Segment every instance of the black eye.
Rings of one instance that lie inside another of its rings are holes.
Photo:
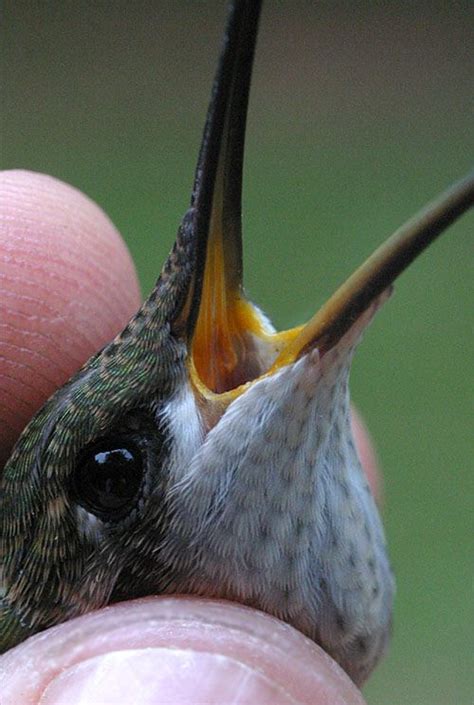
[[[73,491],[74,499],[88,511],[105,520],[111,520],[121,518],[133,505],[142,483],[144,468],[142,452],[136,444],[126,439],[106,439],[91,446],[79,457],[73,481]]]

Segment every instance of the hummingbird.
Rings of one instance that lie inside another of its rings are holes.
[[[385,652],[390,636],[395,585],[378,510],[361,467],[352,435],[348,381],[352,355],[369,322],[390,295],[394,279],[443,231],[474,203],[474,175],[457,183],[390,237],[327,301],[307,324],[278,333],[263,312],[246,297],[243,285],[242,248],[242,186],[246,116],[261,1],[235,0],[231,5],[198,158],[190,204],[154,289],[124,330],[51,397],[26,427],[6,464],[0,484],[0,651],[5,651],[39,631],[112,602],[152,594],[187,593],[239,601],[277,616],[320,644],[360,686]]]

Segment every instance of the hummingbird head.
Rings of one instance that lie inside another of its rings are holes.
[[[348,377],[353,350],[377,308],[385,300],[395,277],[451,222],[472,202],[472,179],[454,189],[389,239],[348,279],[307,324],[280,333],[244,294],[242,277],[241,198],[246,113],[260,2],[241,0],[232,5],[197,166],[191,202],[154,290],[124,330],[46,403],[23,432],[5,468],[0,487],[0,554],[2,565],[0,604],[0,650],[6,650],[37,631],[115,600],[158,592],[191,592],[242,600],[285,619],[323,645],[358,683],[363,681],[380,657],[388,637],[394,587],[379,516],[354,448],[349,413]]]

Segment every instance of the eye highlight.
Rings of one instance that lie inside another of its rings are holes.
[[[128,438],[118,438],[104,438],[88,448],[79,456],[72,482],[72,491],[73,499],[91,513],[106,521],[112,521],[122,518],[134,505],[142,484],[144,473],[144,462],[143,453],[137,444]]]

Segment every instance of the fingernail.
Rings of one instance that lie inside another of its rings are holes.
[[[195,703],[245,705],[257,703],[261,705],[298,705],[297,701],[266,676],[234,658],[213,653],[167,648],[145,648],[143,649],[117,651],[83,661],[63,671],[48,684],[40,700],[41,705],[132,705],[197,705]]]

